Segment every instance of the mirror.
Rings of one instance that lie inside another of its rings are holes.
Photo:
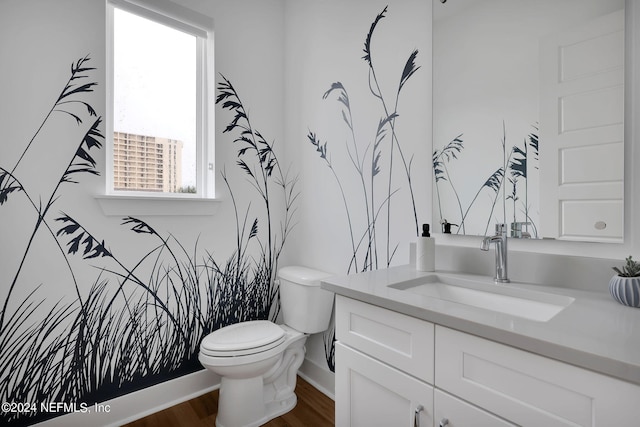
[[[624,110],[624,0],[445,0],[433,0],[433,108],[434,222],[443,224],[442,232],[465,235],[486,235],[494,233],[495,223],[506,223],[512,237],[608,242],[623,242]]]

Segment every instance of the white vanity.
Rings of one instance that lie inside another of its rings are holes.
[[[603,294],[525,284],[494,285],[490,278],[442,273],[421,273],[407,266],[348,276],[331,278],[322,285],[336,293],[336,426],[546,426],[640,426],[640,310],[622,306]]]

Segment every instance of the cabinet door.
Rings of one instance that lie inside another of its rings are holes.
[[[337,340],[353,348],[357,349],[433,385],[434,335],[434,324],[423,320],[338,295],[336,299],[336,336]]]
[[[335,388],[336,426],[345,427],[414,427],[433,427],[433,388],[427,384],[345,345],[337,341],[336,346],[336,383]],[[421,407],[417,419],[415,411]]]
[[[434,396],[434,414],[436,427],[515,427],[515,425],[499,418],[481,409],[448,394],[436,388]]]
[[[640,387],[630,383],[464,333],[438,326],[436,330],[436,386],[501,417],[522,426],[599,426],[603,427],[640,425]]]

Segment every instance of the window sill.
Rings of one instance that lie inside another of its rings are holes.
[[[100,206],[105,216],[212,216],[217,212],[221,199],[181,197],[166,197],[118,195],[96,195],[94,197]]]

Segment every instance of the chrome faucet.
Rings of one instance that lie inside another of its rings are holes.
[[[481,250],[488,251],[491,243],[495,243],[496,264],[495,267],[495,275],[494,279],[495,283],[506,283],[510,282],[507,273],[507,232],[505,224],[496,224],[496,228],[495,235],[485,237],[482,241],[481,246]]]

